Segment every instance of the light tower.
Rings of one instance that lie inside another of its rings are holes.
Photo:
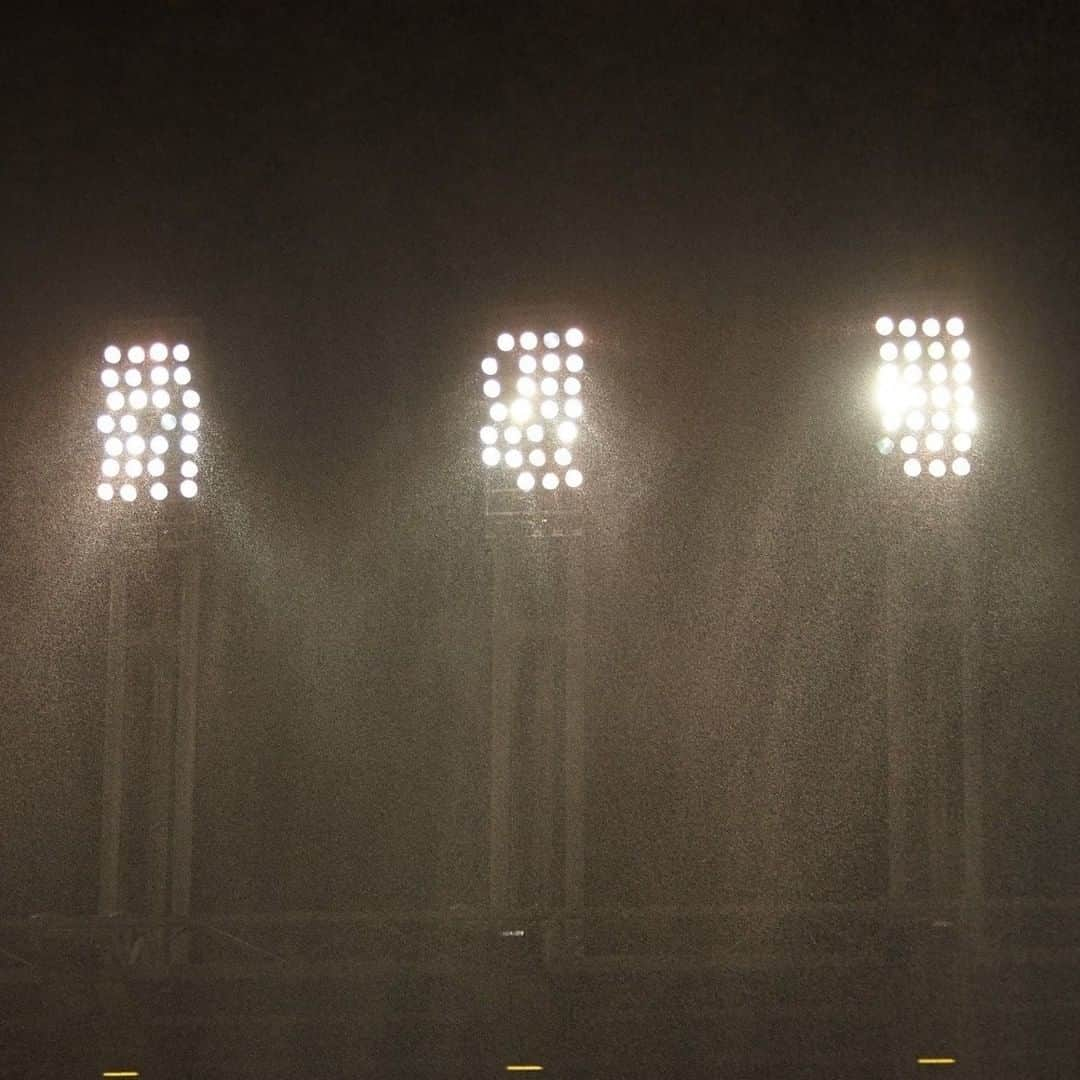
[[[583,497],[588,483],[587,392],[589,345],[582,329],[551,317],[494,334],[479,364],[478,389],[482,403],[477,450],[485,471],[487,534],[492,555],[492,714],[489,897],[492,909],[503,914],[527,908],[559,913],[572,921],[583,905],[584,845],[584,633]]]
[[[96,382],[103,397],[95,419],[102,450],[96,487],[99,511],[111,536],[109,606],[98,913],[184,917],[190,913],[201,559],[201,534],[199,517],[202,422],[198,377],[203,361],[198,324],[166,322],[127,323],[113,328],[100,354]],[[186,936],[174,937],[168,950],[175,961],[186,957]],[[163,936],[146,943],[158,959],[165,959]]]
[[[882,647],[886,701],[889,850],[888,900],[893,925],[911,947],[910,1008],[896,1027],[899,1042],[921,1030],[923,1039],[963,1047],[964,1068],[978,1067],[977,972],[983,946],[982,805],[982,747],[976,683],[977,617],[971,572],[977,548],[973,510],[979,460],[975,359],[964,318],[925,312],[924,317],[881,315],[873,325],[878,365],[874,392],[882,433],[876,445],[883,458],[882,492],[885,511]],[[935,1050],[924,1045],[907,1047],[911,1055]]]

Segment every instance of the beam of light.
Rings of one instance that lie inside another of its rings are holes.
[[[511,1072],[541,1072],[545,1068],[541,1065],[527,1064],[506,1065],[506,1071]]]
[[[140,1072],[133,1070],[111,1070],[107,1071],[102,1071],[102,1078],[136,1078],[140,1076]]]
[[[919,1057],[916,1064],[923,1065],[953,1065],[957,1063],[957,1059],[950,1057]]]

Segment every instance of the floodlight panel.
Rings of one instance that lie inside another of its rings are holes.
[[[496,337],[493,350],[499,359],[487,353],[479,363],[478,391],[484,407],[478,434],[480,458],[495,487],[529,492],[581,487],[583,480],[579,447],[588,415],[583,332],[576,327],[505,330]]]
[[[96,427],[103,439],[97,495],[104,502],[136,503],[148,497],[154,501],[194,498],[197,494],[199,440],[194,433],[201,428],[201,397],[193,385],[195,373],[188,364],[192,354],[190,346],[182,341],[171,342],[155,338],[143,341],[113,341],[103,350],[99,381],[106,411],[96,413]],[[184,436],[177,440],[166,437],[180,426]],[[178,388],[171,395],[167,387],[171,384]],[[183,407],[179,415],[170,409]]]
[[[919,319],[907,315],[898,319],[884,313],[874,321],[873,347],[879,359],[874,394],[883,434],[876,444],[883,456],[890,456],[899,445],[902,472],[909,477],[966,476],[972,467],[969,456],[978,422],[973,386],[972,348],[963,319],[955,315],[943,320],[931,314]]]

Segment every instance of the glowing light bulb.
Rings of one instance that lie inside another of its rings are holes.
[[[485,357],[481,363],[481,369],[484,374],[491,376],[497,374],[498,368],[498,363],[495,357]]]
[[[888,336],[893,332],[894,326],[893,320],[887,316],[880,316],[875,323],[875,329],[880,336]]]

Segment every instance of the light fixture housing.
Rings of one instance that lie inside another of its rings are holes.
[[[873,347],[878,358],[874,392],[881,427],[876,445],[883,456],[898,459],[901,472],[908,478],[930,480],[966,476],[971,472],[971,450],[977,423],[972,384],[972,346],[966,335],[965,320],[955,315],[942,320],[930,313],[919,319],[906,315],[900,319],[884,313],[874,321]]]
[[[490,342],[479,365],[477,393],[483,408],[478,427],[478,452],[493,489],[553,497],[564,490],[576,491],[585,481],[580,452],[587,431],[588,391],[585,357],[588,347],[584,332],[575,326],[553,328],[549,325],[504,329]]]
[[[201,420],[201,399],[193,384],[198,355],[185,336],[152,333],[118,334],[103,347],[96,382],[104,397],[94,412],[96,428],[104,443],[94,481],[99,500],[114,505],[192,501],[198,495],[199,456]],[[185,437],[168,437],[177,427],[177,398],[183,398],[180,423]],[[171,394],[165,387],[177,387]],[[153,456],[146,460],[148,447]]]

